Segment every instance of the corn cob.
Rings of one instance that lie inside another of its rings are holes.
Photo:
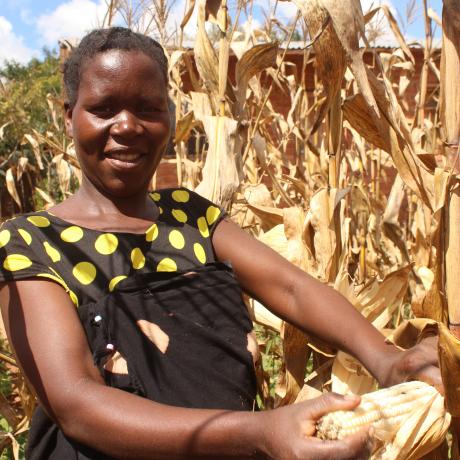
[[[437,396],[437,390],[424,382],[413,381],[404,383],[363,395],[359,406],[352,411],[336,411],[323,416],[317,423],[317,437],[330,440],[341,439],[355,433],[364,427],[372,425],[375,431],[375,437],[386,442],[391,442],[402,423],[419,407],[432,401]]]

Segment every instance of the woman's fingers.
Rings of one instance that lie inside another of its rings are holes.
[[[327,393],[319,397],[308,401],[304,403],[306,406],[306,417],[316,420],[330,412],[341,410],[353,410],[360,402],[360,397],[355,395],[341,395],[330,392],[332,393]]]
[[[313,437],[310,447],[312,455],[310,457],[319,460],[368,460],[371,454],[374,446],[374,441],[369,429],[363,428],[360,432],[337,441],[322,441]]]

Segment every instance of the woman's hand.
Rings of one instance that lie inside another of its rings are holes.
[[[412,380],[418,380],[423,381],[434,386],[443,394],[444,390],[441,378],[438,359],[438,336],[428,336],[413,347],[404,351],[398,350],[392,346],[387,356],[382,361],[382,370],[378,378],[380,385],[385,387]]]
[[[269,458],[277,460],[324,460],[328,459],[341,460],[353,459],[358,460],[368,459],[372,451],[373,441],[368,430],[364,429],[355,435],[336,441],[324,441],[314,437],[316,429],[316,422],[322,416],[330,412],[340,410],[351,410],[359,404],[360,398],[356,396],[343,396],[333,393],[328,393],[312,400],[261,413],[264,417],[265,445]]]

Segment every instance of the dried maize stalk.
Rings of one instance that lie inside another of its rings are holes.
[[[330,440],[341,439],[357,432],[362,428],[372,426],[375,431],[374,437],[380,442],[376,445],[379,449],[373,454],[372,459],[395,459],[418,458],[411,455],[415,449],[427,452],[434,448],[442,441],[450,421],[450,415],[445,411],[442,397],[435,388],[423,382],[414,381],[400,384],[389,388],[362,395],[360,405],[352,411],[338,411],[327,414],[317,422],[317,437]],[[409,447],[407,444],[401,445],[401,440],[410,438],[414,441]],[[434,417],[431,423],[426,419]]]

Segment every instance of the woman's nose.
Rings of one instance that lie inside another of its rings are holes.
[[[138,118],[133,113],[129,111],[124,110],[119,113],[111,127],[111,134],[114,136],[130,137],[134,137],[139,135],[143,133],[143,128]]]

